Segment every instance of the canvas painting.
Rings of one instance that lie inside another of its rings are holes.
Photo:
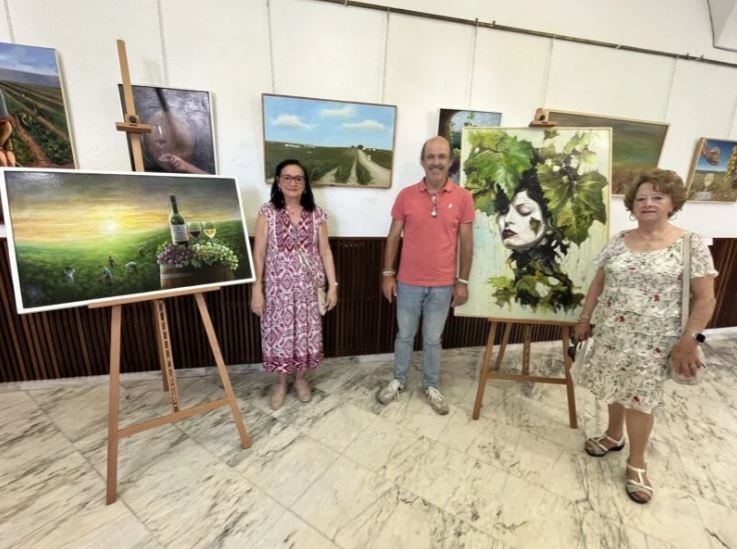
[[[657,167],[668,129],[670,124],[663,123],[570,112],[547,109],[548,115],[548,120],[556,122],[558,127],[611,127],[613,131],[612,164],[612,195],[623,195],[626,187],[631,180],[634,173],[638,171]]]
[[[473,225],[474,255],[469,284],[469,302],[455,309],[455,315],[481,317],[522,322],[574,322],[578,317],[587,289],[597,269],[594,261],[608,240],[611,156],[611,130],[607,128],[463,128],[461,182],[472,194],[477,212]]]
[[[189,173],[194,174],[217,174],[215,143],[210,92],[202,91],[132,85],[135,108],[141,122],[152,126],[151,133],[142,134],[142,145],[145,172]],[[121,102],[121,106],[125,112],[122,85],[118,85]]]
[[[263,117],[265,176],[268,183],[272,183],[277,164],[284,159],[297,159],[304,165],[313,186],[362,187],[367,188],[387,188],[391,186],[396,118],[396,106],[349,102],[276,95],[262,94]]]
[[[75,168],[75,161],[69,127],[68,113],[65,103],[62,83],[55,49],[6,43],[0,43],[0,166],[59,168]]]
[[[236,179],[213,176],[44,170],[13,170],[2,172],[0,189],[5,210],[11,269],[18,312],[27,313],[102,303],[116,299],[145,296],[153,292],[162,295],[185,288],[202,288],[254,281],[252,257]]]
[[[464,127],[498,127],[501,123],[501,113],[497,112],[492,112],[448,109],[440,109],[438,129],[438,135],[445,137],[451,145],[453,158],[449,173],[449,178],[458,185],[459,181],[462,131]]]
[[[737,200],[737,141],[707,138],[700,138],[697,144],[688,179],[688,198],[692,200],[719,202],[733,202]]]

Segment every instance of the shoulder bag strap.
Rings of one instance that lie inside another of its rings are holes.
[[[687,233],[684,237],[682,250],[683,256],[682,296],[682,317],[681,322],[682,332],[685,328],[689,317],[690,301],[690,280],[691,262],[690,258],[691,246],[691,233]]]

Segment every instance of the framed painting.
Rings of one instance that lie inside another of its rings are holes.
[[[0,167],[20,167],[75,168],[76,164],[70,130],[70,126],[56,50],[48,48],[0,42]],[[4,213],[0,210],[0,224]]]
[[[455,315],[481,317],[523,322],[574,322],[578,316],[588,287],[596,272],[594,261],[608,241],[611,164],[611,128],[464,128],[462,137],[461,182],[472,194],[477,212],[473,226],[474,255],[469,284],[469,302],[455,309]]]
[[[152,125],[151,133],[142,134],[142,145],[145,172],[189,173],[194,174],[217,174],[216,155],[210,92],[204,91],[155,87],[132,85],[135,109],[142,123]],[[118,85],[122,110],[125,111],[122,85]]]
[[[451,145],[452,151],[452,163],[449,172],[449,176],[452,181],[457,184],[459,183],[460,160],[462,131],[464,127],[498,127],[501,123],[501,113],[496,112],[446,109],[442,108],[440,110],[438,128],[438,135],[445,137]]]
[[[612,182],[611,191],[613,195],[623,195],[626,187],[631,180],[634,172],[657,167],[668,130],[669,124],[665,123],[622,118],[616,118],[599,115],[563,111],[552,109],[546,109],[549,121],[557,122],[557,127],[611,127],[613,131],[612,158]]]
[[[391,187],[396,120],[396,106],[317,99],[267,94],[262,94],[265,174],[268,184],[273,180],[276,165],[284,159],[297,159],[304,165],[313,186],[326,186],[372,188],[387,188]]]
[[[238,186],[235,179],[205,175],[156,174],[23,169],[0,172],[0,187],[5,215],[11,271],[18,313],[27,313],[81,306],[154,293],[162,295],[186,288],[214,287],[253,281],[253,264]]]
[[[689,200],[717,202],[733,202],[737,200],[737,141],[709,138],[700,138],[697,143],[687,182]]]

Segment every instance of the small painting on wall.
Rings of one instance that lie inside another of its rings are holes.
[[[719,202],[733,202],[737,200],[737,141],[709,138],[700,138],[696,147],[687,183],[689,200]]]
[[[548,121],[557,122],[557,127],[611,127],[613,131],[612,170],[612,182],[611,191],[613,195],[620,195],[624,194],[626,186],[632,179],[635,172],[657,167],[665,140],[669,125],[666,123],[611,117],[600,115],[562,111],[553,109],[546,109]]]
[[[236,179],[215,176],[18,169],[0,172],[0,186],[5,212],[11,271],[18,313],[26,313],[88,305],[154,293],[163,295],[184,288],[212,287],[248,282],[254,280],[252,258]]]
[[[501,319],[520,322],[574,322],[578,316],[588,287],[596,272],[594,261],[608,240],[611,155],[611,129],[605,128],[467,128],[463,129],[461,184],[472,193],[476,211],[473,227],[474,255],[469,281],[469,302],[455,309],[455,315]]]
[[[304,165],[313,186],[325,186],[375,188],[387,188],[391,186],[396,118],[396,106],[349,102],[266,94],[262,94],[263,118],[265,177],[269,184],[273,179],[276,165],[284,159],[297,159]]]
[[[459,110],[441,108],[439,116],[438,135],[445,137],[451,145],[452,153],[452,162],[449,172],[449,176],[452,181],[457,184],[459,183],[459,177],[461,150],[461,145],[462,131],[464,127],[500,127],[502,114],[498,112]]]
[[[135,109],[140,118],[141,123],[151,125],[151,132],[142,134],[142,144],[144,167],[145,172],[187,173],[194,174],[217,174],[215,143],[210,92],[202,91],[132,85]],[[123,111],[125,111],[122,85],[118,85]]]

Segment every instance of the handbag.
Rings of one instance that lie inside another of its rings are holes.
[[[684,331],[688,320],[690,308],[690,283],[691,261],[691,233],[687,233],[684,237],[683,244],[683,260],[684,266],[682,280],[681,329],[682,333]],[[685,376],[676,371],[671,358],[669,361],[669,366],[671,378],[678,383],[689,385],[695,385],[700,383],[702,370],[705,365],[705,358],[700,344],[697,344],[697,356],[699,361],[697,371],[694,376]]]
[[[298,243],[297,244],[296,239],[293,243],[300,257],[300,261],[307,271],[312,281],[315,288],[317,305],[319,314],[323,316],[327,313],[327,293],[323,283],[322,284],[311,267]],[[313,213],[313,222],[314,220],[314,211]]]

